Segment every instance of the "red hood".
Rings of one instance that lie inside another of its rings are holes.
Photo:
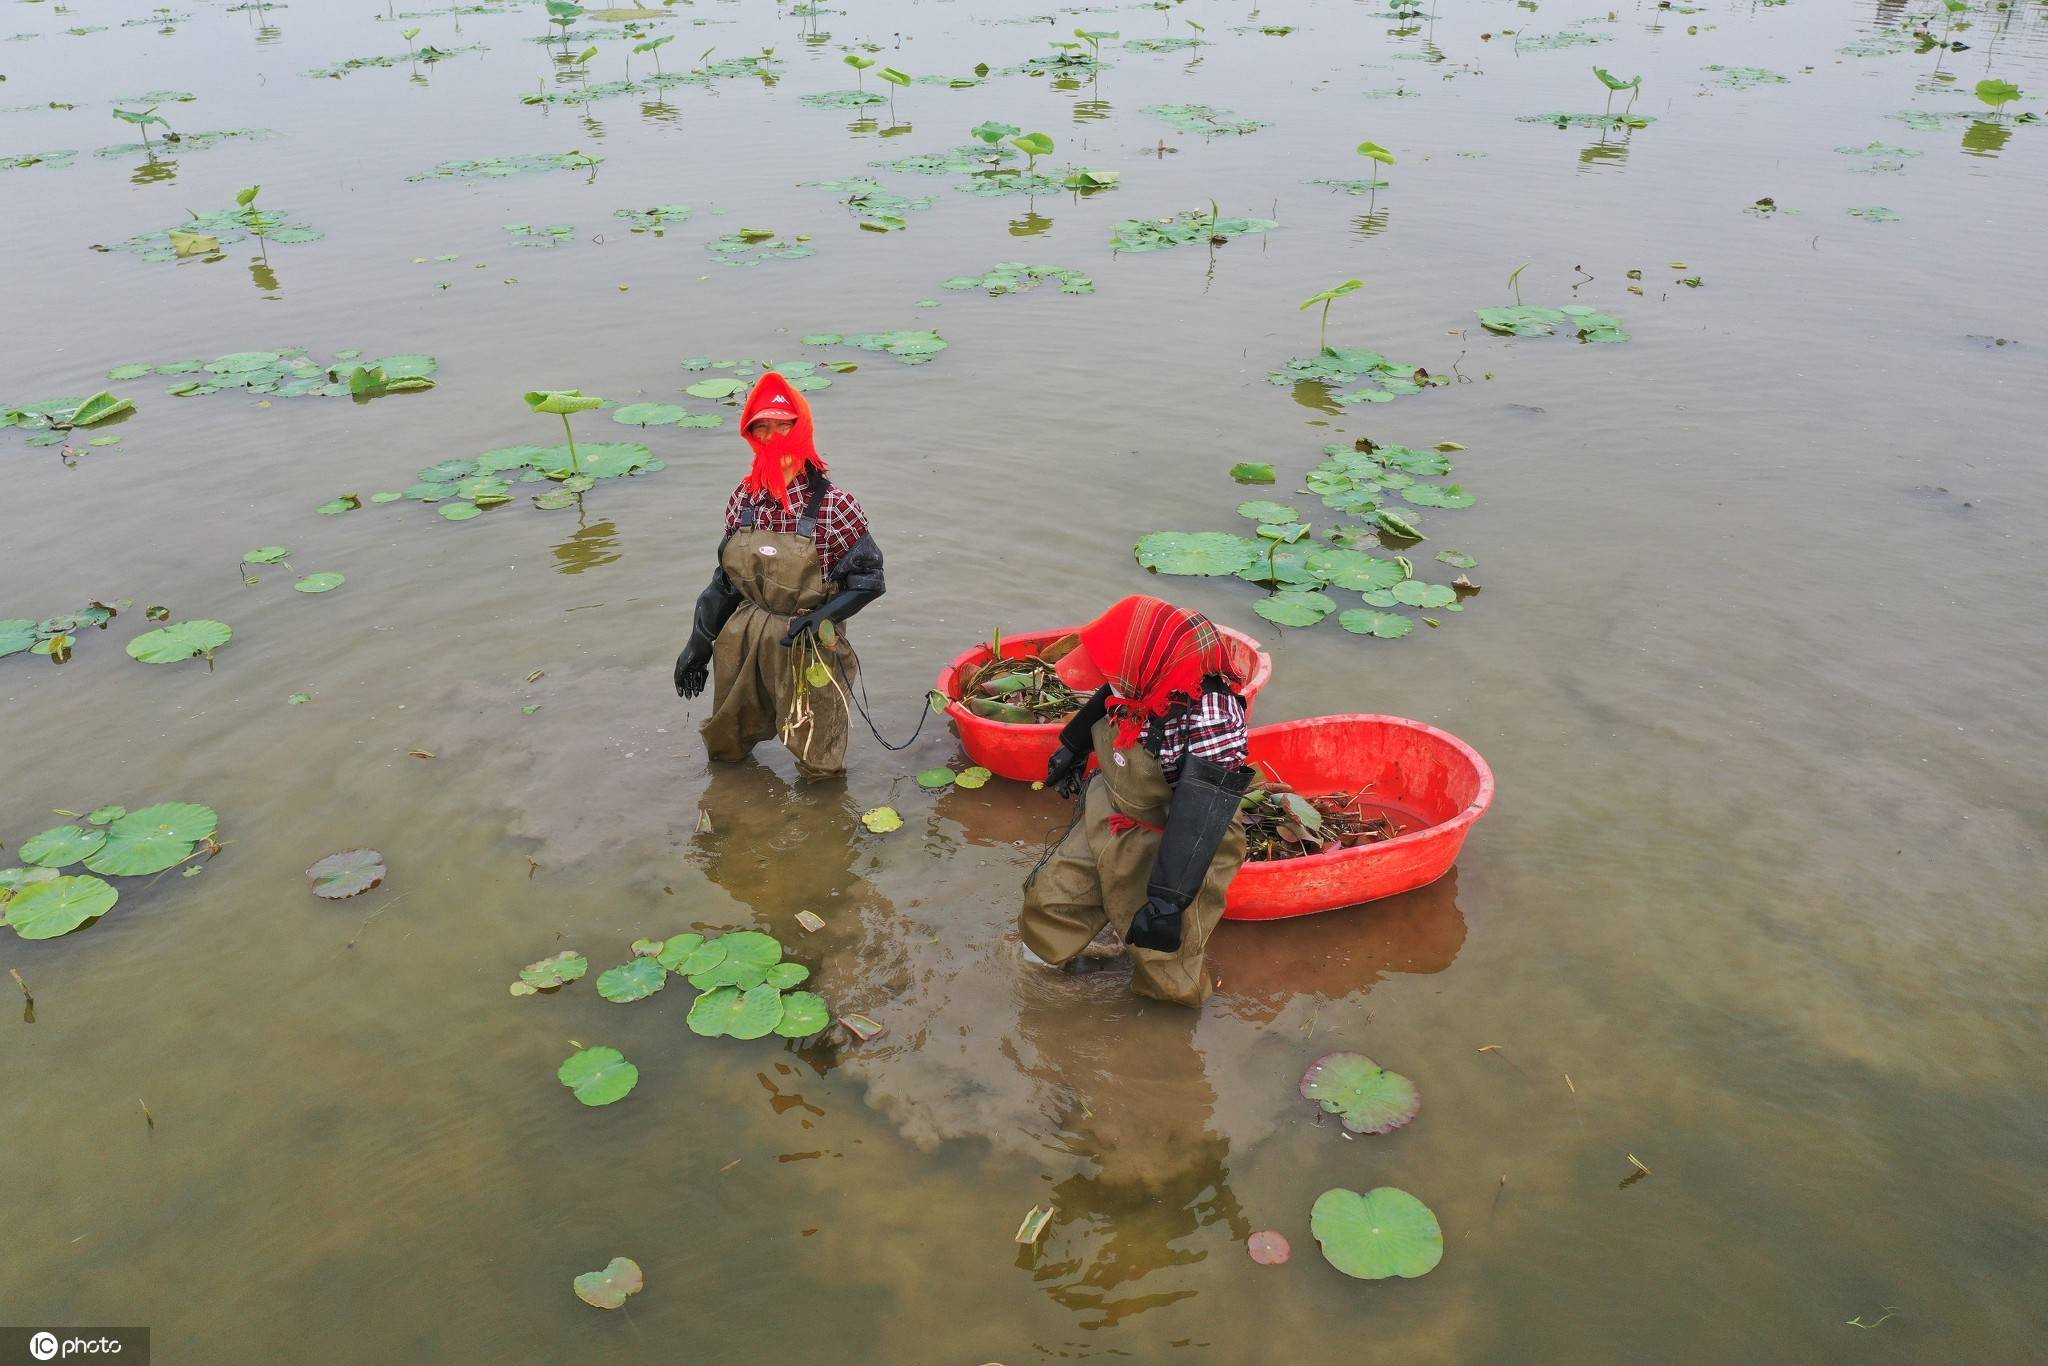
[[[1118,749],[1137,742],[1146,721],[1199,694],[1206,676],[1219,675],[1234,689],[1242,689],[1251,676],[1254,660],[1242,642],[1223,635],[1205,616],[1144,595],[1125,598],[1079,632],[1082,645],[1111,686],[1110,714],[1119,724]]]
[[[769,494],[793,512],[788,487],[791,480],[809,468],[825,471],[827,464],[816,451],[811,410],[805,398],[779,372],[767,371],[758,379],[743,408],[742,434],[754,452],[753,466],[743,485],[753,495]],[[787,434],[765,438],[751,431],[751,424],[763,415],[792,417],[796,423]]]

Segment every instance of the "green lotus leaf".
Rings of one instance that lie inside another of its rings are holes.
[[[418,478],[421,482],[453,484],[480,472],[478,462],[460,459],[448,459],[418,471]]]
[[[18,856],[26,863],[57,870],[78,863],[98,850],[107,841],[107,832],[100,829],[85,829],[72,824],[45,831],[24,841],[19,847]]]
[[[613,413],[613,420],[618,424],[644,427],[679,424],[691,415],[687,409],[678,405],[655,403],[638,403],[621,407]]]
[[[400,492],[403,498],[428,503],[435,503],[452,496],[454,492],[453,484],[422,481],[409,486]]]
[[[4,907],[11,896],[27,886],[53,880],[59,876],[58,869],[43,867],[16,867],[0,869],[0,907]],[[0,920],[4,920],[4,913],[0,913]]]
[[[1397,614],[1367,609],[1352,609],[1339,614],[1338,622],[1343,629],[1354,634],[1369,635],[1385,639],[1401,638],[1413,630],[1413,620]]]
[[[776,1034],[790,1038],[805,1038],[820,1032],[830,1024],[830,1011],[823,999],[810,992],[793,991],[781,996],[782,1014],[775,1028]]]
[[[86,819],[89,824],[98,825],[106,825],[128,814],[125,806],[115,805],[106,805],[97,808],[88,814]]]
[[[28,619],[0,619],[0,657],[29,650],[37,641],[36,623]]]
[[[1422,540],[1427,539],[1412,520],[1386,508],[1377,508],[1372,515],[1381,528],[1399,538],[1414,540]]]
[[[1433,584],[1411,579],[1395,585],[1390,591],[1397,602],[1420,608],[1437,608],[1447,606],[1457,601],[1457,593],[1447,585]]]
[[[605,400],[599,397],[583,395],[580,391],[571,389],[556,391],[537,390],[526,392],[524,400],[532,411],[556,414],[569,414],[595,409],[603,406]]]
[[[1408,1124],[1420,1109],[1419,1094],[1410,1079],[1380,1067],[1370,1058],[1356,1052],[1332,1052],[1312,1063],[1298,1083],[1301,1097],[1319,1103],[1325,1112],[1341,1116],[1346,1129],[1355,1133],[1381,1134]]]
[[[175,623],[140,634],[127,643],[126,652],[133,658],[146,664],[164,664],[175,663],[201,655],[211,658],[212,652],[226,644],[232,636],[232,629],[222,622],[199,619]]]
[[[809,968],[801,964],[782,960],[772,965],[767,969],[764,980],[769,985],[781,991],[788,991],[806,981],[810,974]]]
[[[1233,465],[1228,473],[1236,483],[1247,485],[1270,484],[1276,483],[1276,473],[1274,467],[1268,463],[1245,462]]]
[[[1265,126],[1263,122],[1238,116],[1228,111],[1204,104],[1167,104],[1145,107],[1140,112],[1159,119],[1182,131],[1197,134],[1247,134]]]
[[[665,971],[680,972],[684,962],[704,944],[704,936],[694,933],[685,933],[670,937],[655,954],[655,960]]]
[[[725,951],[716,963],[689,973],[691,984],[702,991],[721,986],[733,986],[743,990],[751,989],[765,981],[768,970],[781,959],[781,945],[772,937],[752,930],[722,936],[714,941]]]
[[[861,818],[863,825],[873,833],[888,833],[901,828],[903,824],[902,816],[892,807],[882,806],[864,813]]]
[[[937,790],[952,785],[957,776],[954,770],[944,766],[925,769],[916,775],[916,781],[920,787],[929,790]]]
[[[566,1060],[558,1069],[558,1080],[572,1091],[578,1101],[587,1106],[607,1105],[622,1099],[635,1088],[638,1078],[638,1068],[627,1061],[618,1050],[608,1047],[584,1048]]]
[[[1263,617],[1283,626],[1300,627],[1314,625],[1336,608],[1336,603],[1321,592],[1289,590],[1277,593],[1254,604],[1254,610]]]
[[[610,968],[599,975],[596,985],[599,996],[616,1003],[627,1003],[643,999],[663,989],[667,982],[667,973],[661,964],[648,957],[639,957],[627,964]]]
[[[1309,572],[1332,588],[1360,591],[1388,588],[1404,580],[1405,572],[1398,562],[1353,549],[1330,548],[1313,551],[1305,561]]]
[[[376,851],[359,848],[336,853],[321,859],[306,870],[307,876],[313,880],[313,891],[316,896],[332,900],[349,898],[379,886],[387,872],[383,856]]]
[[[67,418],[69,425],[76,427],[89,427],[122,414],[133,412],[135,406],[132,401],[102,391],[85,399]]]
[[[1321,582],[1306,566],[1315,548],[1310,546],[1261,542],[1269,548],[1256,555],[1249,566],[1236,575],[1245,581],[1275,586],[1284,584],[1310,588],[1318,587]]]
[[[962,770],[955,776],[955,787],[966,790],[975,790],[984,786],[994,776],[989,769],[976,765]]]
[[[549,454],[549,448],[535,445],[519,445],[494,449],[483,453],[473,462],[463,462],[474,467],[463,471],[465,475],[471,472],[484,473],[497,473],[515,469],[534,467]],[[437,479],[428,479],[428,482],[444,482]]]
[[[476,517],[482,510],[474,503],[457,501],[445,504],[438,509],[440,516],[449,521],[463,521]]]
[[[706,939],[682,957],[678,966],[673,970],[687,977],[709,972],[723,962],[727,952],[727,946],[722,938]]]
[[[1244,538],[1220,532],[1155,532],[1140,538],[1134,549],[1138,562],[1152,572],[1179,575],[1218,576],[1236,574],[1251,567],[1257,553],[1252,543]]]
[[[111,909],[118,899],[116,888],[99,878],[87,876],[62,876],[21,887],[6,903],[6,921],[21,939],[34,940],[53,938],[69,932]]]
[[[758,1039],[773,1031],[780,1022],[783,1014],[783,1000],[780,992],[764,983],[743,992],[735,986],[723,985],[707,992],[694,1002],[687,1018],[688,1028],[704,1037],[728,1036],[741,1039]]]
[[[225,375],[257,371],[274,365],[281,359],[280,352],[253,352],[235,353],[220,357],[204,366],[206,370],[217,375]]]
[[[1454,484],[1445,486],[1417,483],[1400,490],[1405,501],[1418,506],[1458,509],[1472,506],[1476,499],[1460,485]]]
[[[1328,1261],[1342,1273],[1359,1279],[1410,1278],[1422,1276],[1439,1264],[1443,1251],[1443,1237],[1437,1218],[1429,1207],[1408,1193],[1393,1187],[1378,1187],[1363,1194],[1336,1187],[1319,1196],[1311,1210],[1311,1229]]]
[[[1280,524],[1295,522],[1299,519],[1299,512],[1292,507],[1268,500],[1254,500],[1239,504],[1237,510],[1240,515],[1259,523]]]
[[[536,990],[551,990],[584,977],[588,969],[588,962],[585,956],[572,950],[566,950],[537,961],[521,969],[518,975],[521,983]]]
[[[639,1265],[630,1258],[614,1257],[603,1271],[581,1273],[572,1282],[576,1295],[586,1303],[602,1309],[620,1308],[628,1297],[639,1292],[644,1286],[644,1277]],[[653,47],[669,40],[669,36],[656,41]]]
[[[294,584],[294,589],[300,593],[314,594],[325,593],[342,584],[345,580],[342,574],[335,572],[322,572],[303,577]]]

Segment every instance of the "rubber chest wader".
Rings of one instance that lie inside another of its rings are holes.
[[[1093,726],[1092,737],[1100,771],[1086,786],[1082,818],[1027,884],[1019,931],[1034,953],[1051,963],[1064,963],[1080,953],[1107,921],[1122,935],[1145,900],[1173,794],[1156,757],[1141,745],[1115,750],[1115,722],[1106,719]],[[1223,913],[1227,888],[1245,858],[1243,827],[1233,822],[1218,848],[1199,893],[1183,915],[1181,948],[1172,953],[1133,947],[1133,988],[1138,994],[1195,1007],[1208,997],[1213,986],[1204,966],[1206,943]],[[1111,833],[1111,814],[1120,814],[1139,824]]]
[[[743,600],[718,634],[713,650],[714,710],[701,729],[711,759],[726,761],[742,760],[762,740],[777,737],[801,686],[795,649],[781,644],[792,618],[822,606],[833,594],[816,545],[816,516],[826,490],[821,481],[792,533],[757,529],[754,507],[742,511],[740,527],[726,539],[720,554],[721,567]],[[809,719],[786,740],[805,777],[815,778],[842,774],[849,731],[845,689],[853,688],[858,666],[840,623],[834,645],[821,648],[837,684],[808,689]]]

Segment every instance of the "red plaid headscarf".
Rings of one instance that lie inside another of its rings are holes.
[[[1251,650],[1238,640],[1224,635],[1204,616],[1147,596],[1130,596],[1079,631],[1081,644],[1113,688],[1108,710],[1118,726],[1117,749],[1127,748],[1139,740],[1148,721],[1196,698],[1206,676],[1218,675],[1235,691],[1248,683],[1255,663]]]
[[[815,449],[811,412],[805,398],[779,372],[766,371],[753,388],[742,411],[742,434],[755,453],[752,469],[742,484],[751,495],[771,495],[788,511],[795,512],[788,489],[789,480],[810,467],[823,472],[829,467]],[[787,434],[769,437],[754,434],[752,424],[763,416],[792,418],[796,424]],[[786,456],[796,457],[791,473],[786,477],[782,465]]]

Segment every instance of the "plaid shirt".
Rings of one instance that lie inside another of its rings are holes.
[[[1177,777],[1186,757],[1190,754],[1227,768],[1241,767],[1247,760],[1248,743],[1245,704],[1237,694],[1226,690],[1205,690],[1198,700],[1147,730],[1146,745],[1157,757],[1169,782]]]
[[[823,576],[832,579],[837,566],[870,529],[857,499],[836,485],[832,485],[818,512],[816,538]],[[725,535],[730,535],[740,529],[742,511],[751,505],[755,510],[755,528],[769,532],[795,533],[797,523],[809,501],[809,474],[791,488],[791,501],[797,511],[788,511],[773,496],[751,496],[743,484],[732,493],[725,514]]]

